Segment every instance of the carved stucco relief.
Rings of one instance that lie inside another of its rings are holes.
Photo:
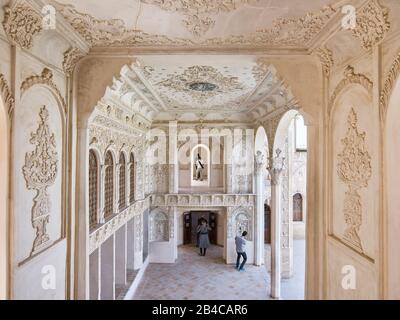
[[[383,7],[379,4],[378,0],[371,0],[363,7],[359,10],[357,12],[356,28],[352,32],[353,35],[360,40],[362,47],[369,50],[383,39],[390,29],[390,23],[388,19],[389,12],[387,8]]]
[[[134,228],[135,238],[135,252],[141,252],[143,248],[143,215],[142,213],[140,214],[135,216],[134,218],[134,222],[135,230]]]
[[[202,0],[198,1],[188,0],[143,0],[144,3],[152,4],[156,5],[162,9],[167,11],[178,12],[184,15],[186,19],[182,20],[183,24],[194,36],[199,37],[203,35],[215,25],[215,20],[210,16],[223,12],[230,12],[235,10],[240,6],[251,1],[259,1],[257,0]]]
[[[57,86],[54,82],[53,79],[53,74],[51,70],[47,68],[44,68],[41,74],[42,75],[34,75],[24,80],[21,85],[21,95],[25,92],[30,88],[35,85],[45,85],[49,87],[55,94],[62,105],[64,112],[68,111],[67,110],[67,106],[65,102],[65,100]]]
[[[400,54],[399,52],[391,66],[389,71],[385,79],[384,86],[381,92],[380,97],[380,111],[381,119],[384,120],[386,119],[386,115],[390,96],[393,90],[400,73]]]
[[[67,76],[71,75],[76,65],[79,61],[80,59],[84,57],[85,54],[80,50],[76,48],[72,47],[71,48],[64,52],[63,67],[64,72],[65,72]]]
[[[1,98],[3,99],[3,103],[5,104],[6,111],[7,111],[10,118],[11,118],[13,113],[15,102],[15,101],[12,95],[4,75],[0,73],[0,90]]]
[[[35,190],[37,193],[34,199],[34,205],[32,209],[32,225],[36,233],[32,248],[31,256],[47,246],[50,240],[49,236],[46,229],[50,220],[51,204],[51,200],[47,189],[54,184],[57,176],[58,168],[58,155],[56,149],[55,135],[51,131],[49,125],[49,113],[44,105],[40,110],[39,114],[40,120],[36,132],[31,133],[31,137],[30,142],[35,146],[35,150],[31,152],[27,152],[25,156],[25,164],[22,169],[28,190]]]
[[[319,59],[322,65],[322,68],[325,76],[328,77],[330,76],[331,70],[334,64],[333,55],[332,51],[326,47],[322,47],[318,49],[313,53],[319,58]]]
[[[358,84],[364,87],[368,92],[370,94],[372,93],[373,83],[369,78],[362,74],[356,74],[353,67],[349,65],[345,69],[344,74],[345,78],[341,81],[339,83],[336,87],[329,101],[328,108],[328,114],[331,114],[334,103],[339,94],[349,85],[352,84]]]
[[[5,13],[3,22],[3,26],[6,33],[10,39],[21,47],[25,49],[30,49],[33,45],[33,37],[42,31],[42,17],[33,10],[30,6],[23,4],[19,4],[15,7],[5,6]]]
[[[78,12],[74,6],[61,4],[53,0],[52,3],[55,7],[81,36],[92,46],[106,46],[110,45],[117,46],[153,46],[157,45],[180,46],[230,46],[234,45],[257,46],[279,46],[304,47],[310,44],[313,40],[333,17],[337,11],[333,6],[328,6],[316,12],[310,12],[300,17],[292,18],[282,18],[275,20],[270,28],[257,31],[248,35],[234,35],[223,38],[213,38],[194,40],[186,38],[171,38],[166,36],[150,34],[136,29],[129,29],[123,20],[117,19],[109,20],[99,19],[87,14]],[[187,21],[187,27],[197,33],[205,32],[208,28],[212,26],[211,19],[206,19],[203,24],[198,13],[196,17]],[[210,5],[217,7],[222,2],[218,0],[212,1],[205,0],[201,1],[196,1],[196,5],[203,10],[205,1]],[[160,1],[154,0],[161,4],[176,6],[184,0],[174,1]],[[231,0],[223,1],[224,5],[231,2]],[[184,10],[187,10],[194,5],[193,4]]]
[[[362,222],[362,200],[360,194],[358,193],[359,189],[367,187],[372,174],[371,157],[367,149],[365,138],[366,138],[366,132],[360,133],[357,124],[358,121],[356,112],[352,108],[348,116],[347,122],[348,126],[347,132],[345,138],[341,140],[343,148],[341,153],[337,155],[338,162],[337,167],[337,173],[341,181],[346,184],[347,188],[345,195],[343,208],[344,218],[346,226],[343,237],[343,240],[359,252],[363,252],[362,242],[359,233]]]
[[[170,235],[170,221],[168,213],[166,213],[158,209],[154,209],[150,214],[149,219],[149,242],[160,242],[169,241]]]
[[[228,224],[228,238],[233,238],[238,235],[240,235],[245,231],[249,232],[246,237],[247,240],[252,241],[253,239],[253,217],[252,208],[238,207],[240,208],[228,208],[227,222]]]

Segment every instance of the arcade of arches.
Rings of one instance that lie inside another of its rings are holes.
[[[400,177],[397,165],[400,161],[400,4],[399,0],[260,0],[196,1],[127,1],[45,0],[0,0],[0,229],[0,299],[400,299]],[[231,267],[236,262],[235,237],[246,230],[247,268],[243,274]],[[204,257],[197,254],[197,227],[202,217],[208,221],[211,246]],[[356,18],[355,26],[346,26],[343,5],[353,5]],[[205,283],[197,283],[204,273]],[[355,281],[342,281],[345,275]]]

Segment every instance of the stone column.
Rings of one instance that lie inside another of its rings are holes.
[[[77,178],[76,191],[78,204],[77,213],[77,225],[76,230],[77,234],[76,243],[78,244],[76,254],[76,265],[75,270],[77,275],[75,284],[76,298],[80,300],[84,300],[89,299],[89,213],[89,178],[87,173],[88,171],[89,155],[88,143],[89,131],[87,128],[77,128],[77,139],[78,143],[77,154],[77,165],[79,169],[77,172],[78,176]]]
[[[271,177],[271,245],[271,294],[272,298],[278,299],[280,298],[281,284],[281,199],[282,195],[281,186],[282,174],[284,159],[280,157],[281,150],[280,152],[279,148],[276,152],[276,158],[270,158],[270,161],[268,169]]]
[[[179,181],[179,175],[178,152],[177,129],[177,120],[169,123],[169,193],[178,193]]]
[[[114,177],[115,185],[114,183],[115,188],[114,195],[115,195],[114,202],[113,213],[119,213],[120,211],[119,206],[120,198],[119,200],[120,182],[120,173],[121,165],[122,164],[118,163],[115,168],[115,179]]]
[[[263,264],[264,260],[264,196],[264,182],[263,184],[265,163],[264,155],[258,150],[255,159],[255,174],[256,196],[256,212],[254,228],[255,252],[255,265],[260,266]]]
[[[99,190],[100,188],[99,211],[99,223],[102,224],[105,222],[105,200],[104,196],[105,190],[105,180],[106,164],[105,166],[104,164],[100,166],[100,185]]]

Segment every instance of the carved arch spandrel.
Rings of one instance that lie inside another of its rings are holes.
[[[342,91],[352,84],[356,84],[360,85],[366,89],[372,97],[373,82],[369,78],[362,74],[356,74],[354,71],[354,67],[350,66],[345,67],[344,76],[346,77],[339,82],[329,100],[328,107],[328,113],[329,117],[331,117],[334,104],[336,100]]]
[[[12,95],[4,75],[0,73],[0,93],[4,103],[10,119],[12,118],[12,116],[14,109],[15,105],[15,101]]]
[[[380,94],[380,112],[381,120],[384,121],[386,120],[387,110],[389,103],[390,98],[397,80],[399,79],[400,71],[400,52],[399,52],[394,60],[388,73],[385,78],[385,82],[384,83],[383,88]]]
[[[49,88],[50,90],[61,104],[63,109],[64,114],[62,115],[64,120],[67,110],[67,106],[65,100],[57,86],[53,80],[53,74],[51,70],[45,67],[40,75],[34,75],[25,79],[21,85],[21,95],[23,95],[27,90],[36,85],[43,85]]]

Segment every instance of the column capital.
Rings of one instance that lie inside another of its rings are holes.
[[[285,167],[285,157],[281,157],[281,152],[283,152],[279,149],[276,150],[276,155],[275,157],[271,156],[269,158],[269,163],[267,169],[270,175],[271,179],[271,185],[276,185],[280,184],[282,176],[282,173]]]
[[[261,151],[257,151],[257,152],[255,156],[255,172],[257,176],[262,174],[264,169],[266,168],[266,163],[264,155]]]

